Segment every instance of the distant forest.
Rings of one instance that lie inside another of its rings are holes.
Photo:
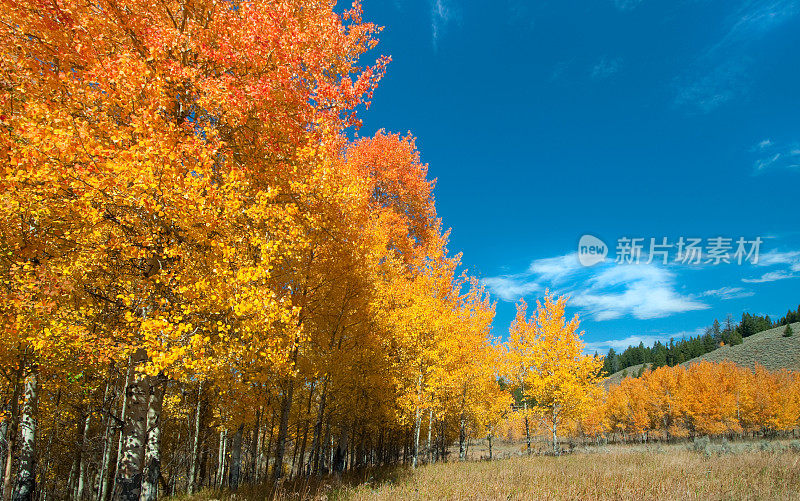
[[[726,318],[723,326],[716,318],[703,335],[676,340],[672,339],[666,344],[659,341],[655,342],[652,347],[646,347],[642,342],[637,346],[630,346],[621,353],[617,353],[612,347],[606,356],[603,369],[607,375],[641,364],[652,364],[653,368],[664,366],[674,366],[714,350],[724,345],[734,345],[741,344],[743,339],[761,331],[800,321],[800,305],[795,312],[790,309],[784,317],[774,323],[768,315],[762,316],[743,313],[740,321],[736,324],[731,315]]]

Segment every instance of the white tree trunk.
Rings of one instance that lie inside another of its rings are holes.
[[[418,464],[419,443],[421,424],[421,409],[417,408],[415,412],[414,433],[414,440],[412,460],[412,468],[416,468]]]
[[[144,350],[140,348],[131,358],[131,376],[125,391],[125,410],[124,423],[121,438],[121,449],[117,462],[117,470],[113,496],[114,501],[138,501],[141,488],[142,466],[149,395],[149,390],[146,379],[143,374],[134,369],[145,361],[146,354]]]
[[[37,422],[36,421],[36,413],[38,405],[39,387],[38,368],[34,366],[31,372],[26,379],[24,393],[20,425],[21,433],[18,450],[19,464],[16,483],[13,494],[13,501],[32,501],[36,486],[36,456],[35,439]]]
[[[225,430],[220,431],[218,456],[217,471],[215,477],[215,485],[217,488],[221,488],[224,482],[225,458],[226,450],[227,430],[223,429]]]
[[[20,394],[22,390],[22,373],[24,369],[24,360],[20,361],[15,375],[11,400],[9,404],[10,409],[9,412],[11,417],[7,434],[8,439],[4,464],[3,485],[3,499],[10,499],[12,493],[11,485],[14,456],[16,449],[17,434],[19,422],[19,404]]]
[[[149,391],[146,426],[146,441],[140,497],[140,501],[155,501],[158,496],[158,482],[160,474],[160,459],[161,417],[166,379],[162,374],[153,378],[148,378],[149,385]]]
[[[134,370],[133,358],[129,356],[126,371],[124,385],[121,390],[122,395],[119,422],[117,426],[119,428],[118,437],[117,450],[114,459],[114,469],[109,472],[110,482],[110,486],[112,497],[117,490],[117,475],[120,462],[125,441],[125,424],[128,411],[127,410],[128,399],[127,394],[128,388],[133,380]],[[102,501],[107,500],[108,493],[103,497]]]
[[[553,451],[555,455],[559,454],[558,448],[557,435],[557,423],[558,413],[557,408],[554,404],[552,411],[552,433]]]
[[[77,475],[77,481],[75,498],[79,501],[83,499],[85,488],[85,481],[87,462],[86,456],[88,452],[88,437],[91,419],[91,412],[87,411],[85,418],[81,442],[79,445],[80,449],[79,465]]]
[[[433,463],[432,433],[433,421],[433,408],[429,409],[429,417],[427,439],[426,448],[427,452],[428,460],[427,458],[428,463]]]
[[[194,490],[197,468],[198,451],[200,430],[201,409],[202,399],[202,382],[200,382],[198,386],[198,398],[196,408],[194,428],[194,433],[191,452],[188,485],[187,490],[188,494],[193,494]]]
[[[113,406],[113,397],[106,410],[108,413],[105,420],[105,425],[102,457],[100,467],[98,474],[98,482],[96,490],[95,501],[104,501],[108,487],[108,472],[110,464],[111,448],[112,437],[114,436],[112,432],[112,425],[111,414]],[[106,385],[106,389],[104,395],[104,403],[107,399],[111,387],[111,381],[109,380]]]

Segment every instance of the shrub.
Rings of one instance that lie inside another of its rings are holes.
[[[707,435],[702,437],[696,437],[690,447],[692,451],[707,453],[710,448],[710,439]]]

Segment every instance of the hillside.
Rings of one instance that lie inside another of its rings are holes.
[[[681,365],[687,365],[704,360],[714,362],[731,361],[742,367],[753,368],[757,363],[772,371],[783,369],[800,370],[800,322],[791,324],[795,334],[788,338],[783,337],[784,326],[769,329],[744,338],[742,344],[733,346],[725,346],[685,362]],[[640,364],[615,373],[608,377],[605,382],[609,385],[618,383],[625,377],[636,376],[643,365]]]

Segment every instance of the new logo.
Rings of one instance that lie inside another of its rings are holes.
[[[589,267],[604,261],[608,253],[608,248],[604,242],[598,238],[591,235],[584,235],[579,239],[578,250],[578,258],[580,263],[584,266]]]

